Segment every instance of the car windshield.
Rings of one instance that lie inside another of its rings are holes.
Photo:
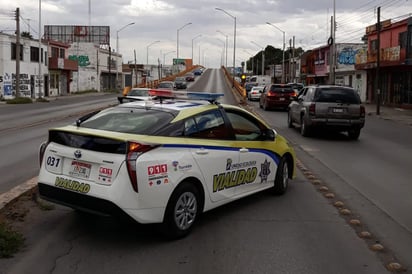
[[[185,80],[186,79],[182,77],[178,77],[174,80],[177,82],[184,82]]]
[[[128,96],[149,96],[148,90],[145,89],[141,90],[132,89],[127,95]]]
[[[359,97],[354,90],[343,88],[338,88],[335,87],[331,88],[321,88],[316,91],[314,99],[315,102],[327,102],[336,103],[357,104],[361,104],[360,99]]]
[[[161,111],[157,111],[141,108],[111,108],[100,112],[82,123],[81,126],[87,128],[127,133],[147,135],[157,135],[163,128],[167,128],[170,122],[175,117],[170,113]]]

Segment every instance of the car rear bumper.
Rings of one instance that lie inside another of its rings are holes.
[[[164,207],[145,208],[129,207],[124,207],[104,198],[100,198],[95,196],[87,195],[64,189],[53,186],[45,183],[39,182],[38,187],[39,194],[41,198],[49,201],[58,204],[97,215],[104,216],[110,216],[122,219],[130,219],[142,224],[149,223],[162,223],[165,210]]]
[[[347,119],[334,119],[320,118],[316,118],[314,119],[310,119],[307,124],[310,126],[315,127],[322,127],[341,130],[346,130],[355,128],[359,128],[359,129],[364,127],[365,121],[364,119],[357,120]]]

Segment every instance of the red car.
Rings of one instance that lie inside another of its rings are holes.
[[[186,81],[189,82],[196,80],[195,79],[195,77],[193,73],[187,73],[185,76]]]
[[[259,106],[265,110],[276,108],[280,108],[287,109],[291,101],[291,97],[296,96],[296,92],[292,85],[284,84],[270,84],[266,85],[260,97]]]

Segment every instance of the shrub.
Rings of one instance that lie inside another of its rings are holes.
[[[9,104],[26,104],[33,103],[32,99],[28,97],[18,97],[13,99],[7,100],[6,99],[6,103]]]
[[[15,253],[19,251],[22,246],[24,242],[24,238],[21,234],[10,229],[6,224],[2,223],[0,223],[0,258],[8,258],[12,257]]]

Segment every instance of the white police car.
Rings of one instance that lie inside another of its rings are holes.
[[[99,214],[112,215],[125,214],[140,223],[162,223],[166,233],[175,238],[185,236],[190,232],[201,213],[256,192],[271,188],[277,194],[282,194],[287,190],[289,180],[295,175],[295,153],[287,141],[258,117],[239,107],[221,104],[216,101],[222,94],[179,91],[152,90],[150,94],[159,99],[150,101],[139,101],[122,104],[78,119],[75,124],[49,130],[48,141],[42,144],[40,151],[41,166],[38,179],[38,190],[42,198],[77,209]]]

